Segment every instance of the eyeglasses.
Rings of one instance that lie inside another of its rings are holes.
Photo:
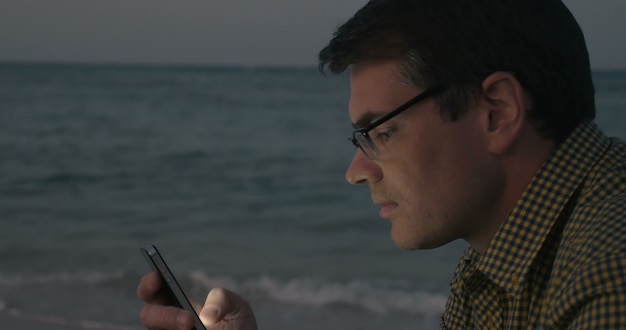
[[[397,108],[370,124],[364,128],[356,130],[352,133],[352,138],[349,138],[356,148],[360,148],[369,159],[376,159],[379,155],[380,151],[383,149],[382,142],[377,143],[373,141],[369,134],[370,131],[387,121],[420,102],[426,99],[444,91],[446,87],[442,83],[431,88],[425,90]]]

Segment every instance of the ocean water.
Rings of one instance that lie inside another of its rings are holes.
[[[446,299],[450,277],[465,244],[458,241],[436,250],[409,252],[398,250],[389,239],[389,224],[379,218],[366,188],[349,186],[342,177],[354,151],[346,138],[351,132],[347,111],[348,77],[323,77],[313,69],[213,68],[0,64],[0,314],[51,324],[71,324],[71,328],[141,329],[137,316],[142,305],[134,293],[139,277],[149,269],[137,249],[151,242],[157,245],[191,298],[202,302],[210,287],[220,286],[234,290],[252,302],[261,329],[436,329]],[[626,72],[597,72],[595,76],[599,124],[608,134],[626,139]]]

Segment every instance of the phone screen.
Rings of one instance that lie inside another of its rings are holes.
[[[195,325],[194,330],[206,330],[199,317],[171,271],[165,262],[155,245],[149,245],[144,248],[140,249],[146,260],[153,270],[159,272],[161,276],[167,292],[170,296],[171,300],[176,303],[178,307],[185,309],[191,312],[195,319]]]

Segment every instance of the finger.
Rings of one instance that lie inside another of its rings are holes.
[[[142,276],[136,292],[138,297],[142,300],[148,303],[155,303],[166,304],[167,302],[162,300],[166,299],[161,296],[161,289],[163,284],[160,275],[156,272],[151,272]]]
[[[156,272],[151,272],[143,275],[137,288],[137,294],[139,298],[148,303],[180,307],[175,299],[164,285],[161,275]]]
[[[212,325],[217,323],[224,319],[236,318],[240,315],[242,308],[247,307],[247,302],[237,295],[227,290],[219,288],[214,288],[209,293],[202,309],[200,313],[200,317],[203,323],[207,325]]]
[[[152,329],[179,330],[191,330],[194,326],[194,319],[191,313],[179,308],[171,306],[164,306],[152,304],[148,304],[141,309],[140,316],[141,323],[147,328]]]

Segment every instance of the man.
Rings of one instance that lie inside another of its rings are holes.
[[[320,52],[320,68],[336,73],[351,70],[350,116],[355,128],[351,142],[358,148],[345,176],[350,183],[368,185],[374,202],[381,206],[380,215],[392,223],[391,238],[402,249],[432,249],[460,238],[470,243],[452,278],[450,295],[440,327],[454,329],[538,328],[557,329],[626,328],[626,205],[626,147],[621,141],[607,138],[592,122],[595,115],[593,86],[584,36],[572,15],[559,0],[372,0],[337,30],[329,45]],[[218,288],[210,292],[201,314],[210,329],[256,329],[253,313],[248,304],[233,293]],[[190,329],[190,315],[175,308],[157,305],[158,277],[148,273],[138,287],[138,296],[150,303],[142,311],[141,320],[148,328],[171,329]]]

